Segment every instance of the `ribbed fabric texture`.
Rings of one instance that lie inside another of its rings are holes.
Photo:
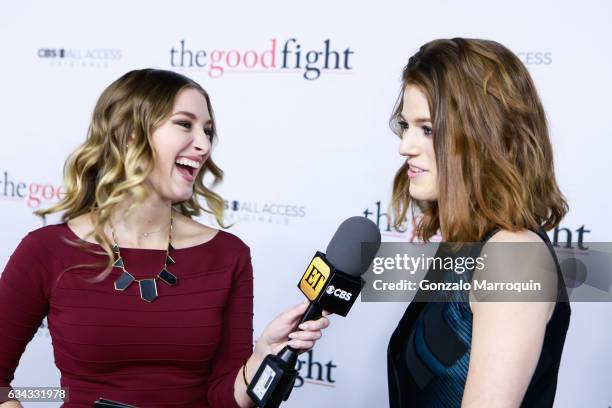
[[[41,228],[28,234],[21,242],[10,258],[0,279],[0,387],[8,387],[23,351],[47,315],[56,364],[61,373],[61,386],[69,388],[69,400],[62,407],[91,407],[96,399],[102,397],[138,406],[155,407],[237,407],[233,393],[234,380],[240,368],[252,352],[253,280],[249,248],[235,236],[220,230],[210,241],[196,246],[173,250],[171,254],[177,264],[167,267],[180,281],[172,287],[157,279],[159,297],[151,303],[141,300],[136,281],[123,292],[116,292],[112,284],[122,271],[117,267],[103,282],[93,283],[83,280],[98,275],[103,268],[88,269],[83,267],[65,271],[70,266],[105,262],[105,257],[89,253],[66,242],[80,240],[64,223]],[[158,274],[164,262],[165,250],[121,248],[121,253],[128,271],[137,278],[152,278]],[[99,251],[102,247],[88,242],[85,247]]]
[[[449,302],[411,302],[391,338],[388,349],[389,402],[391,408],[425,407],[440,408],[460,407],[462,400],[469,367],[473,316],[469,306],[468,291],[453,291]],[[571,310],[568,301],[558,301],[546,328],[541,354],[535,371],[521,405],[522,408],[533,407],[553,407],[559,367],[566,334],[569,324]],[[556,262],[558,279],[560,284],[559,299],[568,299],[560,269],[553,247],[544,230],[539,228],[536,232],[545,242]],[[441,281],[459,281],[461,274],[446,273],[441,277]],[[490,233],[482,240],[483,244],[494,234]],[[479,255],[472,253],[472,258]]]

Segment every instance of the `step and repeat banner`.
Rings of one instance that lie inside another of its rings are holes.
[[[386,242],[412,240],[412,223],[399,230],[392,228],[388,212],[392,179],[402,160],[398,153],[399,139],[389,130],[388,120],[400,89],[402,68],[423,43],[436,38],[464,37],[493,39],[512,49],[530,69],[549,118],[558,182],[571,207],[558,232],[548,234],[557,242],[610,241],[612,225],[609,182],[612,126],[608,109],[612,80],[611,26],[612,3],[605,1],[561,2],[518,1],[495,7],[484,1],[322,2],[120,2],[115,0],[92,2],[11,2],[0,5],[0,43],[2,51],[0,119],[0,264],[2,268],[22,237],[43,224],[32,212],[57,202],[62,193],[62,166],[67,155],[84,139],[95,100],[106,86],[129,70],[148,67],[174,70],[197,80],[210,94],[220,136],[213,155],[227,176],[217,191],[226,199],[226,218],[235,225],[229,229],[251,247],[255,278],[255,337],[279,311],[303,299],[296,284],[315,251],[324,249],[341,220],[362,214],[377,222]],[[386,356],[387,341],[407,306],[403,303],[369,303],[358,301],[347,318],[333,317],[331,325],[313,351],[301,355],[297,386],[286,406],[300,408],[316,406],[387,407]],[[612,305],[604,303],[575,303],[560,370],[555,407],[609,407],[612,403]],[[59,373],[54,364],[50,334],[44,321],[22,358],[13,386],[59,386]],[[27,403],[37,407],[59,405]]]

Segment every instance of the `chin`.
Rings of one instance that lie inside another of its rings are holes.
[[[423,189],[414,188],[410,188],[409,193],[411,198],[415,200],[424,201],[434,201],[437,199],[435,194],[431,192],[427,191],[423,191]]]
[[[189,195],[185,195],[181,197],[177,197],[177,201],[180,202],[189,201],[187,200],[191,199],[191,198],[193,194],[191,192]]]
[[[177,203],[186,201],[190,199],[193,195],[193,189],[192,189],[188,191],[178,192],[173,192],[175,193],[171,195],[171,200],[173,203]]]

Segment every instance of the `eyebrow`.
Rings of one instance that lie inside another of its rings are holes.
[[[197,120],[197,115],[187,111],[179,111],[174,113],[170,116],[176,116],[174,115],[182,114],[187,116],[194,120]],[[208,124],[212,123],[212,120],[210,119],[204,124]]]
[[[425,117],[423,118],[417,118],[413,121],[416,123],[424,123],[431,122],[431,119],[429,118],[425,118]],[[399,116],[401,119],[407,122],[408,122],[407,118],[406,120],[402,113],[400,113]]]

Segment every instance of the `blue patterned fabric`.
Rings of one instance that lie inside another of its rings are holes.
[[[445,408],[460,407],[468,372],[472,334],[472,315],[467,291],[453,291],[449,300],[444,302],[411,302],[391,338],[388,351],[389,402],[391,408],[424,407],[438,407]],[[537,367],[522,403],[521,407],[552,407],[556,388],[557,375],[562,351],[571,311],[567,301],[559,301],[546,328],[543,347]],[[430,275],[436,271],[429,271],[428,276],[435,276],[435,280],[444,282],[471,281],[471,276],[469,272],[463,274],[451,273],[440,275]],[[535,232],[545,241],[555,260],[560,281],[563,282],[556,256],[546,233],[541,228]],[[482,246],[495,231],[491,231],[476,250],[479,252]],[[560,286],[565,294],[564,286]]]

